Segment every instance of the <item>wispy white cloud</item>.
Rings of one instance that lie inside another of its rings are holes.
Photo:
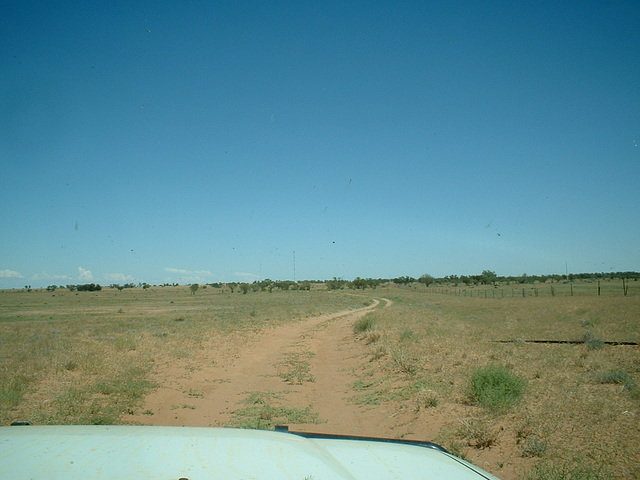
[[[70,280],[73,278],[72,277],[65,275],[50,274],[45,271],[41,272],[43,273],[35,274],[33,275],[32,280],[37,281],[45,280],[48,281],[54,280],[59,281],[65,281]]]
[[[23,278],[23,275],[16,271],[10,270],[4,269],[6,270],[0,270],[0,278]]]
[[[238,272],[234,272],[234,275],[245,279],[246,280],[257,280],[260,278],[259,275],[254,274],[252,273]]]
[[[87,269],[81,268],[83,267],[78,267],[78,279],[84,281],[89,281],[93,280],[93,276],[91,271]]]
[[[178,280],[182,283],[205,283],[212,280],[213,274],[212,272],[205,270],[187,270],[185,269],[171,268],[168,267],[163,269],[174,277],[166,279],[167,282],[172,282]],[[176,280],[175,275],[179,276]]]
[[[136,280],[132,275],[120,273],[110,273],[104,275],[104,279],[111,282],[122,283],[130,283],[135,281]]]
[[[204,270],[190,270],[171,268],[165,268],[164,270],[170,273],[174,273],[182,275],[213,275],[212,272]]]

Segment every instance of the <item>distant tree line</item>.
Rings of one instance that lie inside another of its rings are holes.
[[[596,273],[561,274],[531,275],[524,273],[518,276],[497,276],[494,271],[485,270],[479,275],[451,275],[435,279],[433,283],[455,285],[463,284],[467,286],[476,285],[514,284],[557,283],[564,281],[589,280],[616,279],[629,279],[638,280],[640,277],[640,273],[631,271],[624,272]]]
[[[579,280],[588,281],[611,279],[636,280],[640,279],[640,273],[634,271],[614,272],[535,275],[501,276],[490,270],[483,270],[481,274],[473,275],[451,275],[440,277],[425,274],[417,278],[410,276],[402,276],[391,278],[365,278],[357,277],[350,281],[337,277],[327,280],[306,280],[297,282],[289,280],[272,280],[268,278],[250,283],[246,282],[210,283],[204,285],[192,284],[190,287],[193,294],[200,288],[212,287],[233,293],[243,293],[265,291],[311,290],[313,285],[323,285],[329,290],[341,290],[347,288],[356,290],[375,289],[381,285],[392,284],[403,286],[422,284],[426,286],[448,285],[457,286],[498,285],[571,282]],[[71,291],[100,291],[103,287],[99,284],[92,283],[76,285],[65,285]],[[112,284],[108,287],[120,290],[139,287],[146,289],[152,287],[147,282],[140,283]],[[50,285],[46,287],[46,291],[54,291],[65,286]],[[166,283],[160,286],[179,286],[178,283]],[[31,292],[31,285],[25,285],[24,289]]]
[[[127,283],[123,285],[117,284],[112,284],[108,287],[117,289],[120,291],[124,289],[134,288],[140,285],[137,285],[133,283]]]
[[[515,284],[551,283],[555,282],[583,280],[618,279],[631,279],[636,280],[640,279],[640,273],[632,271],[604,273],[586,273],[562,275],[561,274],[531,275],[524,274],[517,276],[500,276],[490,270],[483,270],[481,274],[473,275],[451,275],[440,277],[425,274],[416,279],[410,276],[403,276],[392,278],[376,278],[378,279],[356,277],[353,281],[349,281],[334,277],[333,279],[324,281],[328,290],[337,290],[347,288],[356,289],[375,288],[382,284],[394,284],[400,286],[422,284],[428,287],[432,285],[451,285],[456,286],[463,284],[467,286],[480,285]]]
[[[91,283],[91,284],[69,285],[65,286],[71,291],[98,291],[102,290],[102,286],[99,284]]]

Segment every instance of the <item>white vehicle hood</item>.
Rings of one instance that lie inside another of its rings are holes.
[[[175,480],[234,479],[293,479],[297,480],[354,479],[437,479],[448,480],[497,479],[491,475],[460,459],[435,448],[421,446],[344,438],[306,438],[290,433],[220,428],[125,426],[14,426],[0,428],[0,478],[23,479],[53,479],[57,478],[90,480],[123,478]]]

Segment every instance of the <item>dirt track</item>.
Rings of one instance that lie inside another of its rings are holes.
[[[368,307],[309,318],[300,322],[264,330],[247,337],[226,338],[224,343],[209,341],[191,358],[179,361],[159,359],[156,380],[160,387],[146,398],[141,414],[130,417],[130,422],[149,425],[196,426],[229,426],[235,417],[234,411],[247,407],[246,400],[253,391],[267,393],[264,398],[275,406],[303,409],[310,407],[318,416],[318,423],[302,423],[286,422],[292,430],[348,435],[426,440],[433,441],[442,427],[453,419],[465,417],[467,407],[457,404],[445,404],[436,409],[417,411],[409,405],[389,401],[372,404],[354,402],[354,382],[368,371],[372,375],[371,353],[363,340],[354,334],[353,324],[369,311],[390,306],[392,301],[381,298]],[[495,467],[497,461],[506,462],[500,470],[500,478],[509,479],[516,478],[518,465],[508,460],[519,456],[513,447],[497,446],[493,449],[482,450],[470,460],[484,468]],[[313,379],[293,384],[282,378],[283,364],[292,354],[308,362]]]
[[[211,341],[198,352],[196,358],[159,365],[157,382],[161,386],[146,398],[143,410],[148,414],[136,415],[132,420],[137,423],[157,425],[224,426],[233,418],[233,413],[250,392],[271,392],[277,394],[280,403],[293,408],[310,408],[319,415],[320,424],[297,424],[291,429],[358,435],[388,435],[395,425],[394,412],[385,411],[384,407],[365,408],[348,401],[352,395],[356,369],[367,361],[367,350],[365,345],[357,340],[353,332],[353,325],[356,320],[375,308],[384,308],[391,304],[391,300],[381,299],[366,307],[310,318],[300,322],[263,331],[249,338],[237,338],[222,348]],[[311,378],[293,384],[282,377],[286,359],[302,359],[309,364]]]

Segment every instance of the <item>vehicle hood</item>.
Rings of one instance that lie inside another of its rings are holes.
[[[290,433],[222,428],[126,426],[14,426],[0,428],[0,478],[29,479],[67,478],[92,480],[117,478],[172,479],[296,479],[432,479],[455,480],[496,478],[472,465],[437,448],[348,438],[306,438]]]

